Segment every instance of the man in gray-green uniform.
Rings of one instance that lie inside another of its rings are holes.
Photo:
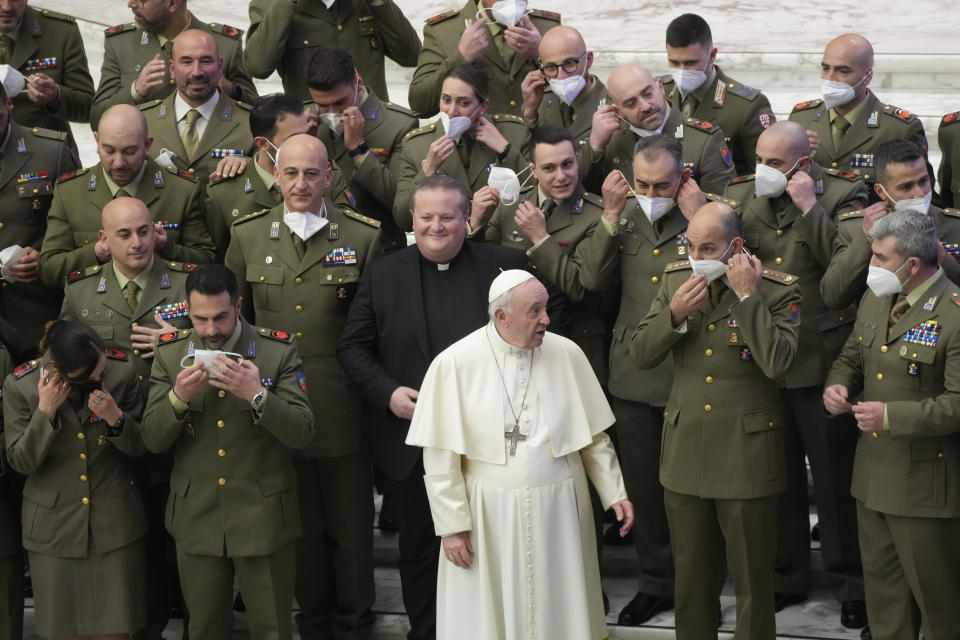
[[[939,204],[944,207],[955,207],[960,206],[960,140],[956,134],[960,129],[949,126],[960,121],[960,110],[943,116],[938,129],[938,144],[942,155],[937,177],[940,189],[940,197]]]
[[[629,185],[633,182],[632,169],[635,145],[640,138],[660,134],[671,135],[681,141],[685,166],[690,169],[690,174],[703,191],[721,193],[729,181],[736,176],[733,166],[732,153],[727,145],[722,129],[710,123],[687,117],[667,103],[662,82],[637,63],[631,63],[614,68],[608,80],[613,106],[600,109],[594,113],[592,130],[587,144],[581,150],[581,176],[588,188],[596,190],[613,169],[621,172]]]
[[[406,236],[393,219],[393,205],[396,196],[400,146],[405,135],[418,126],[418,120],[410,111],[394,103],[381,100],[377,93],[366,86],[364,77],[358,72],[350,52],[336,49],[321,49],[313,56],[308,72],[309,93],[318,109],[321,122],[316,135],[324,143],[331,159],[341,167],[355,201],[351,206],[366,215],[380,221],[384,251],[396,250],[406,246]]]
[[[57,183],[40,257],[40,275],[48,286],[62,287],[66,274],[109,261],[110,253],[107,243],[99,238],[102,208],[115,197],[134,196],[146,204],[158,226],[157,252],[161,259],[196,263],[212,261],[215,257],[214,247],[203,218],[200,186],[195,178],[188,173],[162,168],[147,156],[152,144],[143,115],[130,105],[118,105],[105,114],[95,135],[100,164],[61,176]]]
[[[782,121],[763,131],[756,144],[757,174],[734,179],[723,196],[739,203],[746,247],[762,262],[795,275],[802,295],[805,317],[799,328],[799,355],[783,377],[777,378],[784,417],[781,430],[785,437],[787,491],[778,498],[776,589],[775,610],[804,601],[810,588],[810,524],[806,458],[813,475],[824,569],[835,578],[834,595],[841,603],[841,623],[847,628],[861,628],[867,624],[856,530],[856,507],[848,492],[857,433],[852,422],[840,419],[827,420],[819,405],[824,378],[848,335],[857,311],[853,305],[837,311],[826,308],[820,296],[820,281],[831,259],[836,231],[835,219],[844,213],[858,209],[866,203],[867,191],[862,181],[850,173],[824,169],[810,159],[811,150],[805,129],[795,122]]]
[[[744,175],[752,172],[755,159],[755,147],[758,136],[776,120],[768,99],[758,90],[744,85],[729,77],[715,63],[718,50],[714,47],[709,25],[697,14],[684,14],[671,21],[666,30],[666,48],[671,74],[662,78],[664,90],[671,105],[685,115],[721,128],[727,136],[727,145],[732,155],[737,174]]]
[[[311,99],[308,90],[310,62],[316,52],[325,48],[347,50],[356,62],[356,70],[373,92],[384,100],[389,100],[385,75],[385,58],[389,58],[402,67],[416,67],[421,48],[419,36],[400,7],[392,0],[251,0],[249,7],[250,24],[244,61],[254,77],[265,79],[276,70],[282,80],[284,93],[304,101]]]
[[[149,1],[130,4],[135,22],[116,25],[105,30],[104,51],[100,80],[93,102],[90,118],[94,130],[103,113],[111,106],[118,104],[139,104],[165,98],[175,92],[176,83],[169,66],[172,59],[172,43],[175,37],[189,29],[198,29],[210,33],[214,38],[223,63],[223,73],[218,82],[220,91],[231,98],[252,104],[258,95],[255,87],[243,64],[242,31],[234,27],[214,22],[206,23],[195,16],[187,9],[187,0],[174,0],[159,2]]]
[[[27,0],[8,2],[0,16],[0,64],[7,64],[26,78],[26,84],[13,100],[15,108],[13,119],[22,125],[70,132],[70,121],[84,123],[89,121],[94,89],[80,32],[74,17],[45,9],[39,9],[27,6]]]
[[[361,450],[361,431],[358,419],[362,410],[359,390],[348,384],[335,355],[348,309],[363,269],[381,254],[379,222],[351,210],[340,208],[323,197],[331,176],[324,144],[308,134],[290,137],[278,151],[275,178],[284,196],[284,202],[236,221],[225,262],[239,280],[245,316],[279,328],[296,338],[310,385],[309,396],[314,409],[318,432],[298,458],[297,471],[304,536],[297,541],[297,600],[302,610],[296,619],[303,638],[370,638],[374,619],[372,466],[368,454]]]
[[[147,120],[149,133],[154,138],[157,163],[193,173],[204,186],[222,158],[233,156],[248,156],[253,148],[249,127],[249,105],[232,99],[218,88],[223,72],[223,61],[218,57],[217,42],[209,32],[192,29],[181,33],[173,43],[174,57],[170,64],[171,73],[178,89],[164,99],[145,103],[139,106]]]
[[[316,432],[301,361],[291,335],[283,331],[254,327],[240,316],[241,301],[235,276],[223,265],[201,265],[189,275],[185,285],[192,329],[162,333],[156,345],[149,398],[142,423],[142,437],[148,449],[156,454],[173,448],[174,463],[165,523],[176,542],[182,590],[190,616],[189,637],[225,640],[232,638],[234,577],[243,595],[253,639],[290,639],[295,566],[294,541],[301,533],[293,450],[307,446]]]
[[[629,339],[631,357],[639,367],[653,367],[672,354],[674,361],[673,385],[665,408],[660,473],[676,571],[675,598],[677,638],[716,638],[720,584],[709,578],[720,573],[724,549],[737,594],[735,637],[757,639],[775,637],[774,592],[776,497],[786,486],[783,452],[782,410],[775,380],[785,374],[797,354],[801,295],[794,276],[763,267],[758,259],[742,253],[743,237],[738,217],[727,203],[710,203],[699,209],[687,225],[688,260],[667,265],[661,287],[648,313]]]
[[[940,262],[948,279],[960,285],[960,211],[951,208],[943,209],[931,204],[932,186],[923,153],[915,144],[904,140],[895,140],[880,145],[875,152],[875,173],[877,182],[872,185],[872,192],[879,201],[867,207],[839,215],[837,222],[838,228],[831,261],[821,281],[820,290],[824,303],[831,309],[841,309],[858,302],[866,289],[866,279],[871,253],[870,229],[875,222],[894,210],[912,210],[929,214],[937,220],[938,236],[943,246],[940,256]]]
[[[593,115],[607,98],[607,89],[598,77],[589,73],[593,63],[594,53],[588,50],[581,34],[571,27],[559,26],[544,35],[539,46],[540,57],[539,68],[529,72],[521,85],[523,100],[523,115],[532,129],[541,126],[555,126],[569,130],[575,142],[577,152],[589,141]]]
[[[23,478],[9,467],[6,457],[6,447],[0,437],[0,636],[13,639],[23,638],[24,598],[24,560],[22,542],[20,503],[22,499]],[[4,327],[3,333],[12,334],[0,336],[0,374],[4,379],[12,372],[17,361],[7,344],[15,331],[6,323],[0,320]],[[0,422],[2,422],[2,405],[0,405]],[[2,393],[2,383],[0,383],[0,393]]]
[[[875,155],[878,145],[891,140],[907,140],[916,144],[927,158],[927,141],[922,124],[916,115],[898,107],[882,103],[869,88],[873,75],[874,53],[869,41],[859,34],[844,34],[833,39],[826,45],[821,62],[822,98],[802,102],[794,106],[789,119],[804,126],[812,140],[816,140],[814,158],[822,166],[851,172],[859,176],[869,185],[876,181]],[[927,164],[931,185],[934,179],[933,167]]]
[[[909,211],[896,211],[871,226],[872,248],[870,290],[861,301],[854,328],[827,377],[822,402],[833,415],[852,413],[862,434],[857,445],[851,491],[857,502],[857,523],[872,637],[879,640],[920,637],[947,638],[955,636],[960,626],[960,581],[957,574],[960,569],[960,485],[953,478],[960,452],[957,416],[960,411],[960,288],[946,278],[938,265],[939,244],[934,218]]]
[[[526,15],[498,16],[492,10],[495,0],[468,0],[463,8],[447,11],[429,18],[423,28],[423,45],[414,75],[409,86],[408,99],[410,107],[422,117],[429,117],[437,113],[440,99],[442,80],[450,69],[463,63],[476,63],[490,76],[491,113],[522,115],[523,101],[521,86],[528,73],[536,68],[541,37],[548,30],[560,24],[560,13],[535,9],[529,10]]]

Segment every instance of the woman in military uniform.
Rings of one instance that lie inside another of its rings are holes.
[[[130,457],[143,453],[139,422],[143,407],[137,378],[126,353],[108,348],[90,327],[60,320],[50,325],[41,346],[45,352],[41,358],[22,364],[6,379],[3,389],[6,453],[11,467],[27,476],[22,510],[23,544],[29,554],[34,591],[37,632],[47,638],[85,637],[106,640],[123,639],[143,625],[144,617],[142,538],[148,525],[134,479]]]

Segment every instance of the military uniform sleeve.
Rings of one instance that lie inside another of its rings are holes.
[[[203,203],[202,207],[206,228],[217,251],[217,261],[222,263],[230,240],[230,229],[219,198],[212,196],[209,186],[203,190]]]
[[[919,117],[914,117],[913,122],[910,123],[906,134],[902,138],[913,143],[922,151],[926,165],[932,189],[936,183],[936,174],[928,158],[928,144],[922,122]]]
[[[58,150],[57,165],[57,176],[63,175],[80,168],[78,162],[79,158],[72,151],[66,140],[60,142]]]
[[[385,51],[388,57],[402,67],[413,67],[417,65],[421,47],[420,38],[402,10],[395,4],[394,0],[368,2],[368,7],[376,22],[384,38]]]
[[[397,194],[398,172],[401,162],[400,158],[401,142],[405,135],[416,127],[418,121],[412,119],[401,129],[396,132],[396,136],[391,147],[384,150],[390,153],[390,159],[386,162],[380,162],[376,157],[368,157],[353,173],[351,181],[360,186],[369,193],[386,208],[392,209]],[[367,152],[372,156],[373,152]]]
[[[728,152],[724,155],[724,151],[727,147],[722,129],[708,135],[702,150],[702,156],[698,160],[699,174],[697,178],[697,182],[703,192],[716,193],[722,193],[731,180],[736,177],[736,171],[732,159],[732,154]],[[730,162],[725,161],[727,157],[731,158]]]
[[[59,434],[59,416],[55,416],[55,422],[51,423],[44,414],[32,404],[20,389],[20,385],[37,384],[39,371],[36,375],[29,375],[20,381],[15,380],[12,374],[6,378],[3,388],[4,439],[8,463],[15,471],[28,476],[41,467]]]
[[[621,470],[614,447],[608,435],[604,431],[594,435],[592,443],[579,451],[586,474],[595,488],[605,511],[615,503],[626,500],[627,496]]]
[[[872,249],[872,242],[863,232],[858,224],[839,224],[832,257],[820,283],[820,293],[825,304],[831,309],[840,310],[856,302],[865,285],[865,280]],[[857,222],[862,222],[862,218],[857,218]]]
[[[682,338],[684,334],[677,332],[673,326],[670,308],[670,295],[668,287],[668,277],[665,273],[661,279],[662,285],[647,314],[633,332],[629,339],[629,351],[631,359],[638,368],[649,369],[654,367],[664,360],[670,353],[674,345]]]
[[[954,201],[954,192],[956,188],[952,181],[953,177],[952,162],[953,148],[955,144],[955,129],[949,129],[941,122],[938,131],[938,145],[942,154],[937,177],[940,190],[939,194],[940,198],[939,202],[942,208],[953,208],[960,204]]]
[[[59,288],[63,286],[67,274],[75,270],[98,264],[93,243],[76,248],[73,233],[68,220],[67,206],[63,198],[64,191],[60,185],[54,191],[52,203],[47,215],[47,228],[40,251],[39,266],[39,274],[43,282],[49,287]]]
[[[424,31],[424,40],[418,61],[418,65],[408,89],[408,101],[410,108],[424,118],[438,114],[442,80],[443,76],[452,68],[466,62],[458,50],[459,36],[456,42],[452,42],[452,47],[449,51],[436,33],[438,27],[426,27]],[[452,21],[460,18],[451,18]]]
[[[745,299],[735,304],[731,309],[731,315],[739,324],[753,355],[753,360],[768,378],[775,379],[784,375],[796,358],[799,332],[799,318],[795,321],[791,316],[791,307],[801,304],[801,294],[798,286],[792,285],[787,286],[775,285],[776,289],[765,288],[762,280],[756,292]]]
[[[411,197],[415,184],[425,177],[421,162],[424,158],[414,158],[410,152],[410,139],[402,147],[398,164],[396,197],[393,206],[393,216],[396,223],[402,231],[412,231]]]
[[[586,290],[593,292],[601,292],[612,288],[616,283],[619,277],[619,237],[608,232],[602,219],[597,225],[601,227],[595,231],[591,244],[580,253],[578,247],[580,266],[580,279]]]
[[[296,12],[296,5],[288,0],[253,0],[249,7],[250,25],[247,34],[247,41],[244,53],[244,61],[247,71],[256,78],[265,79],[277,69],[285,50],[291,22]]]
[[[216,261],[216,248],[207,227],[203,210],[202,187],[198,182],[194,187],[186,210],[181,220],[180,242],[178,244],[170,234],[166,245],[157,253],[166,259],[190,263],[210,263]]]
[[[557,286],[565,293],[572,303],[580,302],[588,292],[581,276],[582,266],[585,254],[605,255],[604,249],[607,243],[605,236],[610,236],[602,229],[596,229],[600,222],[596,221],[587,231],[572,254],[568,254],[553,238],[549,237],[528,252],[531,262],[542,276]]]
[[[179,416],[169,397],[175,382],[176,372],[168,372],[168,366],[162,350],[155,348],[155,354],[151,372],[148,398],[140,426],[141,435],[146,448],[153,453],[163,453],[173,446],[180,434],[186,420],[186,414]]]
[[[461,466],[461,456],[451,451],[429,447],[423,449],[424,478],[436,535],[442,537],[473,530],[472,517]]]
[[[120,57],[116,49],[115,38],[106,37],[104,41],[104,50],[99,85],[94,96],[90,114],[91,129],[96,130],[100,119],[105,111],[117,104],[135,104],[130,86],[121,86],[121,78]],[[148,98],[144,97],[144,101]]]
[[[859,395],[863,388],[863,376],[864,366],[862,358],[861,344],[858,338],[860,334],[856,323],[853,330],[848,336],[838,356],[827,375],[823,387],[839,384],[848,390],[848,398],[852,399]],[[858,318],[864,303],[861,301]]]
[[[769,114],[769,124],[773,124],[776,120],[768,98],[761,92],[749,105],[744,111],[744,116],[740,130],[739,143],[742,155],[748,166],[752,166],[756,155],[756,145],[759,137],[765,129],[760,118],[761,114]]]
[[[817,264],[825,271],[828,267],[831,260],[836,234],[836,226],[822,206],[818,201],[802,218],[796,225],[798,235],[806,244]]]
[[[119,450],[128,456],[135,457],[143,455],[147,450],[142,437],[142,428],[141,423],[144,407],[144,396],[140,388],[141,384],[131,365],[129,375],[125,377],[124,384],[119,394],[114,399],[124,415],[124,422],[122,430],[117,436],[110,436],[108,431],[108,441]]]
[[[241,243],[234,229],[230,239],[230,243],[225,256],[224,263],[236,276],[238,287],[238,295],[243,298],[241,312],[248,322],[255,323],[255,310],[253,302],[252,290],[246,277],[246,261]]]
[[[579,154],[579,177],[581,182],[587,190],[596,193],[600,193],[603,181],[606,177],[603,175],[605,151],[599,151],[593,148],[589,141],[586,144],[582,145]]]
[[[60,93],[59,101],[48,108],[53,114],[73,122],[85,123],[90,121],[91,109],[94,96],[94,88],[87,64],[87,60],[80,32],[76,23],[70,23],[65,43],[63,47],[64,57],[63,84],[59,85]]]
[[[270,432],[284,445],[293,449],[302,449],[308,445],[316,432],[312,409],[307,398],[305,387],[301,388],[300,379],[303,367],[301,360],[294,345],[289,344],[284,352],[277,376],[276,386],[268,392],[269,398],[265,401],[263,411],[258,420],[259,426]],[[311,384],[308,379],[304,384]]]

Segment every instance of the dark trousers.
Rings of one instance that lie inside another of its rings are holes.
[[[857,535],[855,502],[850,493],[854,455],[859,432],[851,415],[827,417],[822,408],[822,387],[781,389],[780,394],[786,420],[784,431],[788,488],[779,498],[777,512],[778,541],[775,580],[775,591],[789,594],[806,593],[810,588],[810,538],[809,505],[805,456],[809,459],[814,485],[824,568],[835,582],[834,596],[841,602],[864,599],[863,576]]]
[[[410,621],[411,629],[407,640],[436,640],[436,597],[438,565],[440,552],[440,539],[436,536],[423,477],[422,456],[412,471],[402,480],[387,477],[387,491],[390,496],[398,527],[399,567],[404,605]]]
[[[175,545],[164,525],[164,515],[167,498],[169,494],[169,484],[160,484],[148,486],[141,481],[141,494],[148,521],[149,529],[144,537],[145,563],[145,614],[146,626],[135,634],[136,640],[160,640],[169,620],[169,612],[170,604],[180,599],[176,561]],[[184,628],[188,628],[188,621],[185,620]]]

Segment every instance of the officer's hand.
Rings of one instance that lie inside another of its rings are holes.
[[[863,432],[876,433],[883,430],[883,419],[885,411],[885,402],[872,401],[870,402],[860,402],[852,406],[852,410],[856,419],[858,428]]]
[[[535,122],[538,120],[538,111],[542,101],[545,88],[547,84],[546,80],[540,70],[533,70],[526,75],[521,85],[521,92],[523,99],[523,114],[526,119]]]
[[[347,150],[353,150],[364,141],[365,131],[365,119],[358,106],[351,106],[342,111],[342,119],[344,130],[344,145]]]
[[[59,100],[60,94],[60,89],[54,80],[45,74],[39,73],[35,73],[27,78],[27,93],[30,100],[36,104],[41,105],[50,105],[55,103]]]
[[[819,147],[820,143],[819,136],[817,132],[813,130],[806,130],[807,135],[809,144],[811,151],[815,151]]]
[[[589,140],[591,148],[599,152],[603,152],[610,141],[614,132],[620,128],[619,110],[616,106],[608,105],[599,108],[593,115],[592,120],[592,127]]]
[[[753,256],[740,253],[732,256],[726,265],[726,276],[730,286],[738,298],[755,294],[762,275],[762,265],[760,260]]]
[[[617,521],[621,523],[619,534],[621,538],[625,537],[629,532],[632,527],[634,520],[634,511],[632,503],[628,500],[622,500],[610,506],[614,511]]]
[[[515,214],[514,221],[523,234],[533,243],[535,244],[547,237],[546,220],[544,213],[527,200],[523,200],[517,207]]]
[[[399,386],[393,392],[389,400],[389,407],[392,413],[397,417],[403,420],[411,420],[412,418],[418,396],[418,391],[409,387],[403,386]]]
[[[263,388],[258,367],[249,360],[243,360],[239,363],[221,354],[212,363],[212,374],[210,381],[211,386],[224,390],[244,401],[249,402]]]
[[[209,380],[209,376],[204,367],[203,363],[196,362],[189,367],[182,369],[177,376],[173,389],[174,393],[179,400],[185,404],[190,402],[197,394],[201,392]]]
[[[154,228],[156,235],[155,251],[158,252],[166,246],[168,241],[168,237],[167,230],[159,223],[154,223]]]
[[[142,97],[146,97],[151,90],[162,85],[165,81],[166,77],[167,63],[161,53],[157,53],[152,60],[143,66],[134,84],[135,91]]]
[[[618,225],[630,192],[629,186],[625,178],[619,170],[613,170],[605,179],[602,185],[601,192],[604,204],[603,217],[610,225]]]
[[[87,405],[91,412],[105,420],[108,425],[115,425],[121,418],[123,413],[116,403],[114,398],[109,392],[102,388],[102,383],[101,388],[92,392],[88,396]]]
[[[693,215],[708,202],[706,198],[696,181],[689,177],[689,170],[685,170],[685,173],[677,192],[677,203],[684,217],[688,220],[692,219]]]
[[[228,156],[221,159],[213,172],[210,176],[210,180],[217,179],[224,177],[234,177],[244,171],[251,159],[245,156]]]
[[[864,235],[869,236],[870,231],[875,222],[887,215],[891,209],[889,205],[884,201],[880,201],[869,206],[863,209],[863,218],[862,227]]]
[[[452,156],[456,149],[455,142],[447,136],[442,136],[430,144],[427,155],[421,166],[426,177],[434,175],[445,160]]]
[[[499,155],[505,150],[508,144],[507,140],[490,120],[481,116],[477,120],[473,127],[475,139],[493,150]]]
[[[490,42],[488,37],[486,25],[488,21],[485,17],[481,17],[468,25],[461,36],[458,46],[458,50],[466,63],[473,63],[483,57]]]
[[[817,204],[814,181],[809,174],[803,171],[797,171],[790,179],[787,184],[786,191],[795,205],[805,214]]]
[[[825,387],[823,394],[823,401],[825,409],[832,415],[840,415],[851,411],[852,407],[848,401],[848,389],[844,386],[839,384],[836,384]]]
[[[41,368],[38,383],[38,409],[50,422],[54,421],[58,410],[70,393],[71,387],[65,377],[61,375],[59,371],[53,368]]]
[[[475,230],[479,229],[487,223],[492,213],[500,202],[499,191],[495,188],[488,185],[481,188],[474,194],[471,205],[471,211],[469,222],[471,229]]]
[[[106,239],[98,239],[94,246],[95,255],[98,263],[102,264],[108,262],[111,258],[111,253],[108,245]]]
[[[528,16],[525,16],[520,26],[514,26],[507,28],[504,34],[504,39],[508,46],[518,54],[523,56],[530,60],[536,60],[539,56],[539,47],[541,40],[541,35]]]
[[[443,551],[446,559],[458,567],[464,569],[468,569],[472,563],[472,556],[474,552],[469,539],[469,532],[462,532],[443,537],[442,542]]]
[[[709,291],[705,275],[692,275],[690,279],[679,286],[670,302],[672,324],[675,328],[679,326],[709,299]]]
[[[152,358],[154,354],[153,349],[155,343],[158,336],[172,331],[176,331],[178,329],[154,313],[154,319],[160,328],[153,328],[145,326],[139,324],[132,328],[131,337],[131,343],[132,347],[140,352],[140,357],[145,360]]]
[[[33,282],[38,280],[39,251],[29,246],[22,250],[17,263],[11,267],[12,274],[19,282]]]

